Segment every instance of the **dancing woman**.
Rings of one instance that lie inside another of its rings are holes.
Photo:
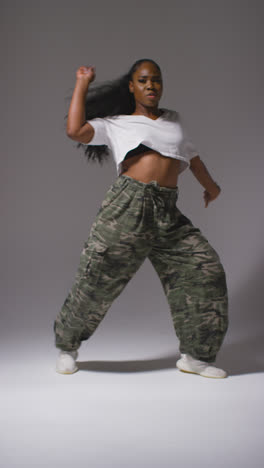
[[[216,367],[214,363],[228,328],[228,297],[225,271],[217,253],[202,233],[177,207],[179,189],[177,184],[179,174],[188,167],[204,188],[205,207],[219,195],[221,189],[211,177],[192,142],[187,136],[179,111],[157,107],[163,90],[161,69],[152,59],[142,59],[135,62],[127,73],[120,78],[99,86],[94,86],[95,66],[81,67],[76,71],[76,82],[69,109],[67,121],[67,135],[82,147],[87,160],[102,162],[111,156],[116,163],[117,177],[106,193],[92,225],[88,238],[83,247],[75,280],[54,322],[55,346],[60,350],[56,365],[57,373],[70,374],[79,370],[76,361],[81,341],[89,339],[100,323],[113,302],[120,294],[147,257],[150,261],[159,277],[169,305],[175,332],[179,340],[180,359],[176,363],[177,368],[184,372],[195,373],[205,377],[222,378],[227,376],[227,372]]]

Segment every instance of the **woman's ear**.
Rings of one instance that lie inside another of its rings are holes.
[[[132,94],[134,91],[134,86],[132,81],[129,81],[129,90]]]

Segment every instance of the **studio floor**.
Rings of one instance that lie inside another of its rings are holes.
[[[261,468],[263,461],[263,386],[264,382],[263,365],[256,356],[243,355],[243,348],[234,343],[226,344],[220,352],[216,364],[229,372],[228,377],[224,379],[205,378],[198,375],[180,372],[174,364],[180,355],[177,349],[158,349],[157,354],[120,343],[104,348],[95,340],[89,345],[79,349],[78,365],[79,371],[71,375],[61,375],[54,370],[58,351],[44,343],[35,343],[33,352],[30,344],[14,348],[6,344],[1,363],[1,466],[8,468],[26,466],[57,468],[61,467],[118,468],[167,468],[219,467]]]

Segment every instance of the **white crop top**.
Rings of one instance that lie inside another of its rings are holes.
[[[128,115],[122,114],[101,118],[94,118],[86,121],[94,127],[94,136],[87,145],[107,145],[109,148],[115,161],[118,175],[122,172],[122,162],[128,152],[141,144],[145,145],[154,150],[159,152],[164,156],[181,160],[179,172],[184,171],[190,164],[190,160],[199,154],[194,145],[187,136],[186,132],[180,121],[179,113],[173,110],[162,108],[163,114],[154,120],[143,115]]]

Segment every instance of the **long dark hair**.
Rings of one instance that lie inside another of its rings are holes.
[[[126,114],[130,115],[135,109],[135,101],[133,93],[130,93],[129,88],[129,81],[132,81],[133,74],[137,71],[138,67],[144,62],[152,62],[157,68],[161,72],[159,65],[154,60],[146,58],[137,60],[131,67],[127,73],[118,78],[100,83],[91,82],[86,98],[85,107],[85,119],[88,120],[98,117],[104,117],[122,114]],[[105,159],[109,158],[110,153],[107,145],[85,145],[79,142],[77,144],[77,148],[82,148],[87,161],[98,161],[101,165]],[[67,120],[68,114],[65,117]]]

